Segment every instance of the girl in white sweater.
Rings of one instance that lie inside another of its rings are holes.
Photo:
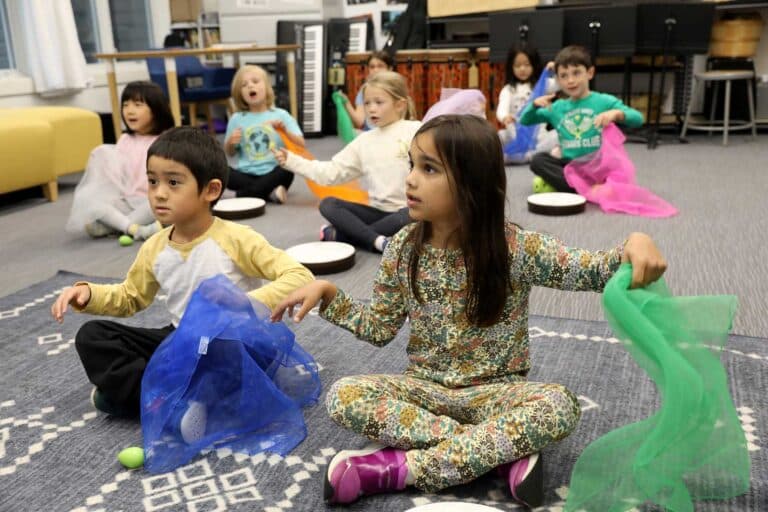
[[[516,138],[518,116],[531,98],[532,91],[542,72],[541,61],[537,51],[525,46],[513,46],[508,53],[506,68],[507,83],[500,92],[496,115],[498,121],[505,127],[498,132],[503,147]],[[547,152],[553,149],[557,144],[557,136],[555,130],[548,130],[542,125],[537,131],[535,148],[529,153]],[[555,92],[557,88],[556,82],[553,77],[547,84],[547,93]],[[523,163],[531,158],[528,155],[516,160],[505,159],[505,163]]]
[[[367,119],[374,129],[360,134],[329,161],[307,160],[285,149],[273,150],[279,166],[324,185],[334,185],[361,178],[368,191],[370,205],[363,205],[332,197],[323,198],[319,207],[321,214],[331,223],[321,228],[321,240],[332,240],[348,242],[365,249],[383,252],[390,237],[411,221],[406,202],[405,179],[410,170],[408,155],[411,139],[422,123],[413,120],[414,110],[404,77],[393,71],[383,71],[369,78],[363,88],[364,105]]]

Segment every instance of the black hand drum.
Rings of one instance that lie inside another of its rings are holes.
[[[558,192],[549,192],[533,194],[527,197],[528,210],[533,213],[548,215],[568,215],[580,213],[585,210],[586,200],[583,196],[574,193]]]
[[[265,214],[265,206],[266,202],[261,198],[247,197],[241,197],[237,198],[231,198],[219,200],[213,209],[213,214],[223,219],[230,220],[237,220],[255,217]]]
[[[354,266],[355,258],[355,247],[347,243],[328,241],[324,242],[313,242],[296,245],[286,249],[287,253],[315,274],[328,274],[342,272],[351,268]]]

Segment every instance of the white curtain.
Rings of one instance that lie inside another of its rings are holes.
[[[18,63],[25,63],[23,71],[32,77],[37,94],[46,97],[74,94],[89,86],[89,77],[86,70],[86,61],[79,42],[72,6],[70,0],[15,0],[14,5],[23,42],[21,50],[25,55],[16,59]]]

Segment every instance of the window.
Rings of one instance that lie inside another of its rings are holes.
[[[118,51],[139,51],[153,48],[149,11],[147,0],[109,0],[109,7],[115,47]]]
[[[75,18],[79,41],[87,62],[92,64],[98,61],[92,56],[100,51],[121,51],[144,50],[152,47],[152,33],[150,7],[149,0],[70,0]],[[107,7],[109,11],[104,13]]]
[[[8,21],[4,0],[0,0],[0,69],[5,69],[14,68],[13,51],[10,34],[8,26]]]
[[[76,23],[79,41],[87,62],[92,64],[98,60],[92,56],[100,51],[98,25],[94,0],[71,0],[72,7]]]

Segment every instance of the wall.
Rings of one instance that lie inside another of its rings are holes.
[[[43,105],[67,105],[76,106],[99,112],[107,112],[111,110],[106,80],[106,69],[103,63],[87,65],[92,81],[92,86],[79,94],[48,99],[44,99],[35,94],[31,79],[15,71],[4,72],[0,70],[0,107]],[[368,9],[378,11],[386,6],[386,0],[377,0],[378,3],[346,6],[346,0],[313,0],[310,9],[292,13],[304,19],[357,14]],[[203,4],[205,11],[215,11],[223,7],[225,11],[230,10],[232,24],[237,27],[236,32],[226,35],[222,26],[222,35],[229,38],[226,42],[252,41],[258,32],[246,23],[237,22],[237,10],[236,5],[251,2],[255,6],[265,1],[274,4],[277,10],[282,0],[204,0]],[[153,0],[150,3],[155,45],[159,46],[170,29],[170,11],[167,1]],[[768,81],[768,8],[757,9],[765,22],[758,52],[755,58],[755,65],[757,73]],[[119,86],[134,80],[149,79],[144,62],[120,61],[117,66],[117,77]],[[100,31],[102,46],[105,52],[112,51],[110,39],[111,35]],[[107,0],[96,0],[101,17],[108,12]],[[380,18],[377,13],[374,20],[377,27],[377,48],[383,43],[379,29]],[[263,20],[272,27],[279,16],[271,12]],[[109,22],[109,19],[100,21],[102,25]],[[281,15],[279,19],[287,19],[290,17]]]

